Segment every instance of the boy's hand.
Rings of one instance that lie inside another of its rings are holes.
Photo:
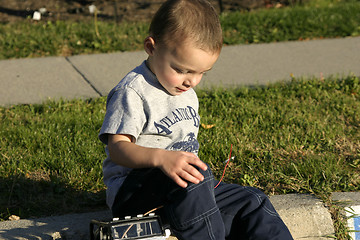
[[[207,170],[207,165],[203,162],[193,153],[180,151],[170,151],[162,149],[142,147],[137,145],[132,142],[132,137],[129,135],[123,135],[120,134],[116,135],[108,135],[108,148],[112,161],[120,165],[132,168],[143,168],[156,167],[160,168],[163,172],[180,186],[186,188],[189,182],[196,184],[204,180],[204,176],[195,168],[197,167],[205,171]]]
[[[159,168],[168,176],[177,183],[180,187],[186,188],[188,184],[187,182],[191,182],[197,184],[204,180],[204,176],[194,167],[196,166],[205,171],[207,170],[207,165],[198,158],[195,154],[187,152],[175,151],[166,151],[165,154],[161,157],[162,161],[160,163]]]

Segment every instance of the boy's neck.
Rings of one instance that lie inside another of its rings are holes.
[[[151,69],[149,62],[149,58],[145,60],[145,64],[148,69],[156,76],[156,75]]]

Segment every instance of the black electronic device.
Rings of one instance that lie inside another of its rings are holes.
[[[160,240],[165,240],[167,237],[164,229],[163,229],[160,217],[154,214],[150,214],[149,216],[138,215],[137,217],[126,217],[123,219],[114,219],[111,221],[102,221],[92,220],[90,224],[90,236],[91,240],[124,240],[137,239]]]

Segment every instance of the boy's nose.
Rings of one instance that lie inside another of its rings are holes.
[[[184,83],[185,86],[190,87],[194,87],[201,81],[202,75],[203,74],[192,74],[192,75],[188,77]]]

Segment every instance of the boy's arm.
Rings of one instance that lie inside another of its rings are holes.
[[[198,158],[195,154],[187,152],[177,151],[170,151],[162,149],[142,147],[135,144],[131,141],[133,137],[126,135],[112,135],[108,134],[108,147],[111,160],[117,164],[131,168],[144,168],[155,167],[160,168],[163,172],[180,186],[184,188],[187,187],[187,182],[191,182],[197,184],[204,179],[203,175],[193,166],[196,166],[205,171],[207,169],[207,165]]]

